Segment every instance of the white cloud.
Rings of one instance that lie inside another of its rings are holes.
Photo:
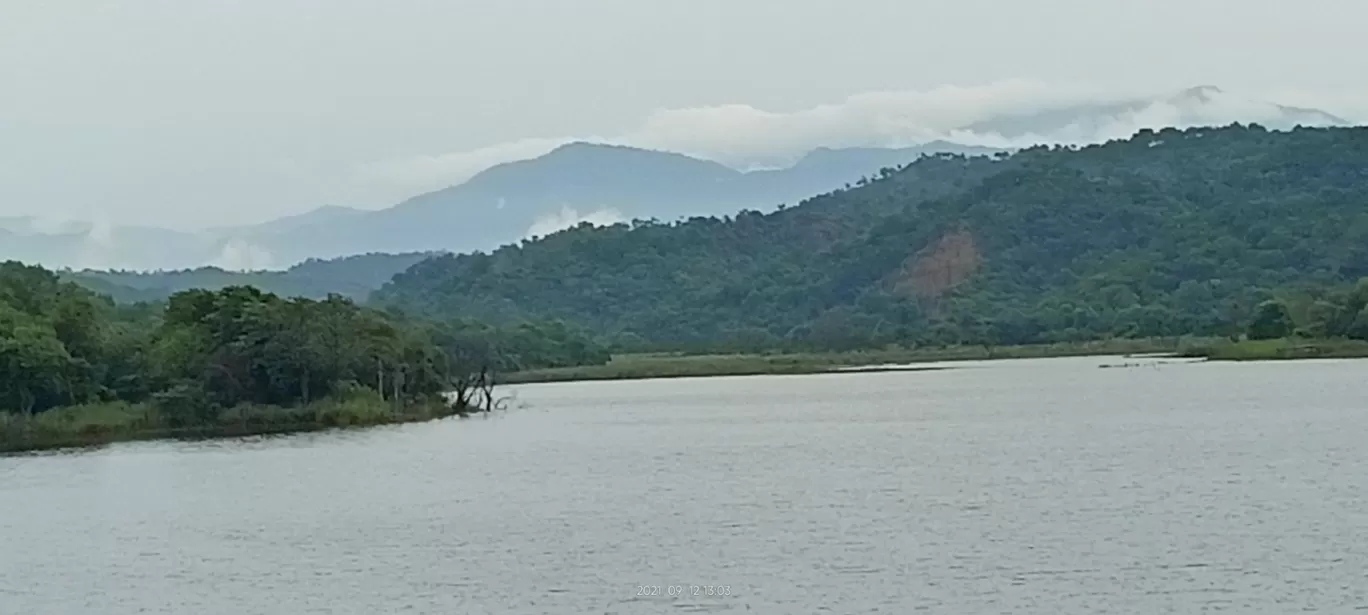
[[[218,256],[208,264],[230,271],[247,271],[269,269],[276,265],[270,251],[262,247],[240,239],[229,240],[224,244]]]
[[[362,166],[357,172],[360,182],[377,182],[416,193],[454,185],[495,164],[536,157],[570,141],[585,141],[619,144],[679,152],[741,168],[785,166],[815,147],[908,146],[937,140],[996,147],[1018,147],[1042,143],[1081,143],[1128,137],[1141,128],[1228,124],[1232,122],[1276,123],[1281,111],[1270,100],[1289,105],[1322,109],[1351,119],[1368,120],[1368,91],[1318,97],[1310,92],[1283,91],[1256,95],[1216,92],[1199,101],[1162,93],[1054,85],[1035,80],[1015,79],[974,86],[945,86],[923,91],[874,92],[855,95],[841,101],[790,112],[775,112],[740,104],[660,110],[647,116],[635,130],[610,137],[580,136],[526,139],[469,151],[384,161]],[[976,123],[1005,116],[1024,116],[1092,105],[1104,105],[1147,99],[1151,103],[1116,115],[1079,117],[1045,131],[1006,135],[967,129]]]
[[[96,220],[90,224],[86,234],[87,240],[94,245],[105,247],[113,247],[115,243],[115,234],[117,230],[116,226],[106,220]]]
[[[501,163],[535,158],[569,142],[582,141],[628,145],[679,152],[740,167],[757,167],[789,164],[806,151],[817,147],[890,146],[910,145],[946,137],[953,128],[1004,112],[1033,112],[1069,102],[1110,100],[1117,97],[1070,87],[1055,87],[1032,80],[1007,80],[983,86],[964,87],[944,86],[927,91],[877,92],[855,95],[840,102],[787,113],[772,112],[741,104],[660,110],[648,116],[638,128],[626,134],[606,137],[589,135],[523,139],[487,147],[444,154],[384,160],[357,166],[357,181],[401,186],[420,192],[461,183],[480,171]]]
[[[640,129],[622,140],[634,145],[676,151],[741,166],[788,163],[815,147],[908,146],[945,138],[955,129],[1002,113],[1032,113],[1070,103],[1103,102],[1119,99],[1118,93],[1106,94],[1070,87],[1054,87],[1032,80],[1008,80],[981,86],[965,87],[945,86],[926,91],[878,92],[860,94],[835,103],[789,113],[772,113],[744,105],[737,105],[660,111],[649,117]]]
[[[1316,91],[1294,88],[1281,88],[1268,92],[1267,97],[1286,105],[1305,108],[1317,108],[1336,114],[1345,119],[1358,124],[1368,124],[1368,88],[1348,89],[1329,91]]]
[[[90,223],[59,217],[20,216],[0,218],[0,229],[19,235],[63,235],[87,233],[91,227]]]
[[[605,226],[625,221],[624,217],[618,210],[611,208],[601,208],[581,215],[576,209],[564,205],[559,212],[541,216],[533,223],[526,233],[526,237],[542,237],[587,222],[596,226]]]

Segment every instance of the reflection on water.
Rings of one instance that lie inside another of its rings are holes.
[[[1135,359],[1069,359],[969,364],[939,371],[543,385],[519,388],[517,409],[492,418],[244,440],[129,444],[76,454],[0,457],[0,612],[7,613],[598,613],[959,613],[1236,612],[1349,611],[1368,606],[1368,528],[1365,362],[1113,367]]]

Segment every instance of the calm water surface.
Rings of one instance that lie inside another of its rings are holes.
[[[971,364],[949,371],[548,385],[519,388],[514,410],[492,418],[284,438],[192,444],[135,444],[78,454],[0,458],[0,613],[13,614],[591,613],[1145,613],[1226,611],[1234,613],[1350,612],[1368,607],[1368,362],[1163,365],[1099,370],[1106,358]]]

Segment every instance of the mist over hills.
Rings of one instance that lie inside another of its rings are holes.
[[[0,260],[14,260],[54,267],[134,268],[139,269],[169,268],[212,262],[223,248],[197,234],[152,227],[111,225],[79,221],[52,223],[32,217],[0,217]]]
[[[486,253],[441,256],[423,261],[386,283],[374,299],[410,313],[501,322],[557,318],[586,329],[620,348],[635,350],[760,351],[775,349],[850,349],[902,345],[1015,344],[1066,342],[1115,337],[1225,336],[1239,333],[1261,303],[1275,296],[1334,315],[1322,323],[1359,323],[1368,332],[1368,312],[1358,300],[1346,303],[1330,297],[1354,283],[1368,290],[1368,215],[1362,200],[1368,181],[1368,127],[1271,131],[1253,125],[1143,131],[1130,138],[1087,147],[1034,147],[1006,157],[932,157],[773,213],[743,212],[728,218],[698,218],[671,224],[646,222],[574,229]]]
[[[1042,143],[1086,143],[1131,136],[1137,128],[1254,122],[1281,131],[1298,125],[1332,126],[1350,123],[1326,112],[1242,98],[1208,85],[1172,94],[1128,100],[1036,106],[1020,112],[998,113],[942,132],[939,138],[922,138],[914,144],[816,148],[798,153],[782,168],[753,168],[732,157],[727,164],[672,152],[598,143],[570,142],[534,158],[495,165],[456,185],[416,196],[390,207],[374,211],[328,206],[261,224],[190,232],[155,228],[86,223],[45,224],[31,218],[0,218],[0,258],[75,269],[157,270],[216,266],[228,270],[284,269],[310,259],[325,259],[364,254],[487,250],[586,221],[601,224],[633,219],[673,220],[691,216],[732,214],[744,208],[765,211],[834,189],[930,153],[986,154]]]
[[[1128,138],[1141,128],[1216,126],[1233,122],[1256,123],[1273,130],[1289,130],[1297,126],[1320,127],[1351,125],[1348,120],[1320,110],[1289,106],[1237,96],[1214,86],[1206,85],[1189,88],[1166,97],[1133,99],[1102,103],[1064,105],[1035,112],[1003,114],[970,124],[963,129],[970,134],[998,135],[1007,141],[1082,143],[1110,139]]]
[[[818,149],[786,169],[740,171],[718,163],[674,153],[622,146],[575,142],[533,159],[497,165],[456,186],[414,197],[387,209],[371,211],[331,206],[253,226],[186,232],[136,227],[100,227],[87,223],[67,223],[55,232],[43,232],[34,221],[13,219],[11,236],[0,226],[0,257],[75,269],[167,270],[211,266],[232,270],[278,269],[311,259],[331,259],[363,254],[488,250],[533,235],[545,234],[586,220],[603,223],[635,218],[673,219],[696,215],[722,215],[744,209],[770,209],[859,179],[884,167],[907,163],[926,153],[988,154],[999,150],[941,142],[906,148]]]
[[[273,255],[287,262],[306,256],[335,257],[361,250],[374,253],[409,250],[461,252],[492,249],[525,237],[544,234],[586,220],[602,223],[639,218],[671,220],[686,216],[731,214],[742,209],[770,209],[852,182],[883,167],[908,163],[925,153],[944,152],[987,154],[997,150],[940,143],[909,148],[815,151],[791,168],[742,172],[714,162],[674,153],[603,144],[571,143],[535,159],[498,165],[457,186],[415,197],[389,209],[365,214],[309,231],[317,237],[305,244],[293,239],[269,245]]]
[[[322,299],[330,295],[340,295],[356,301],[365,301],[373,291],[397,274],[437,253],[401,253],[397,254],[365,254],[327,260],[309,260],[282,271],[261,271],[239,272],[213,267],[166,271],[146,272],[115,270],[67,270],[59,273],[62,277],[121,303],[156,302],[182,291],[193,289],[218,290],[228,286],[249,285],[281,296]]]

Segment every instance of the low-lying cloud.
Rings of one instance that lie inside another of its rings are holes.
[[[606,207],[597,209],[583,214],[571,207],[563,206],[559,212],[540,217],[530,226],[525,235],[529,237],[542,237],[586,222],[596,226],[607,226],[627,220],[618,210]]]
[[[268,269],[282,265],[275,261],[270,251],[258,245],[242,239],[233,239],[224,243],[218,255],[208,265],[217,267],[230,271],[247,271]]]
[[[855,95],[838,102],[790,112],[769,111],[742,104],[658,110],[645,118],[637,129],[621,135],[574,135],[520,140],[467,151],[383,161],[364,165],[357,170],[360,180],[423,192],[458,184],[482,170],[501,163],[537,157],[571,141],[587,141],[673,151],[720,162],[740,169],[785,166],[816,147],[902,147],[943,140],[969,145],[1011,148],[1043,143],[1085,143],[1128,137],[1143,128],[1228,124],[1233,122],[1277,124],[1285,115],[1277,103],[1321,109],[1357,122],[1368,118],[1368,91],[1325,96],[1303,91],[1281,91],[1266,96],[1207,90],[1197,98],[1184,98],[1176,92],[1114,91],[1017,79],[976,86],[945,86],[923,91],[875,92]],[[1049,129],[1023,132],[987,130],[982,126],[1013,117],[1034,117]],[[1081,111],[1126,107],[1122,113],[1089,115]],[[1064,118],[1062,124],[1047,121]]]
[[[910,146],[948,137],[956,129],[977,121],[1009,113],[1035,113],[1073,103],[1098,103],[1123,99],[1119,93],[1104,94],[1072,88],[1052,87],[1036,81],[1013,80],[975,87],[945,86],[926,91],[880,92],[857,94],[840,102],[787,113],[767,112],[744,104],[658,111],[647,118],[640,130],[623,138],[632,145],[681,152],[736,166],[786,164],[815,147],[887,147]]]

